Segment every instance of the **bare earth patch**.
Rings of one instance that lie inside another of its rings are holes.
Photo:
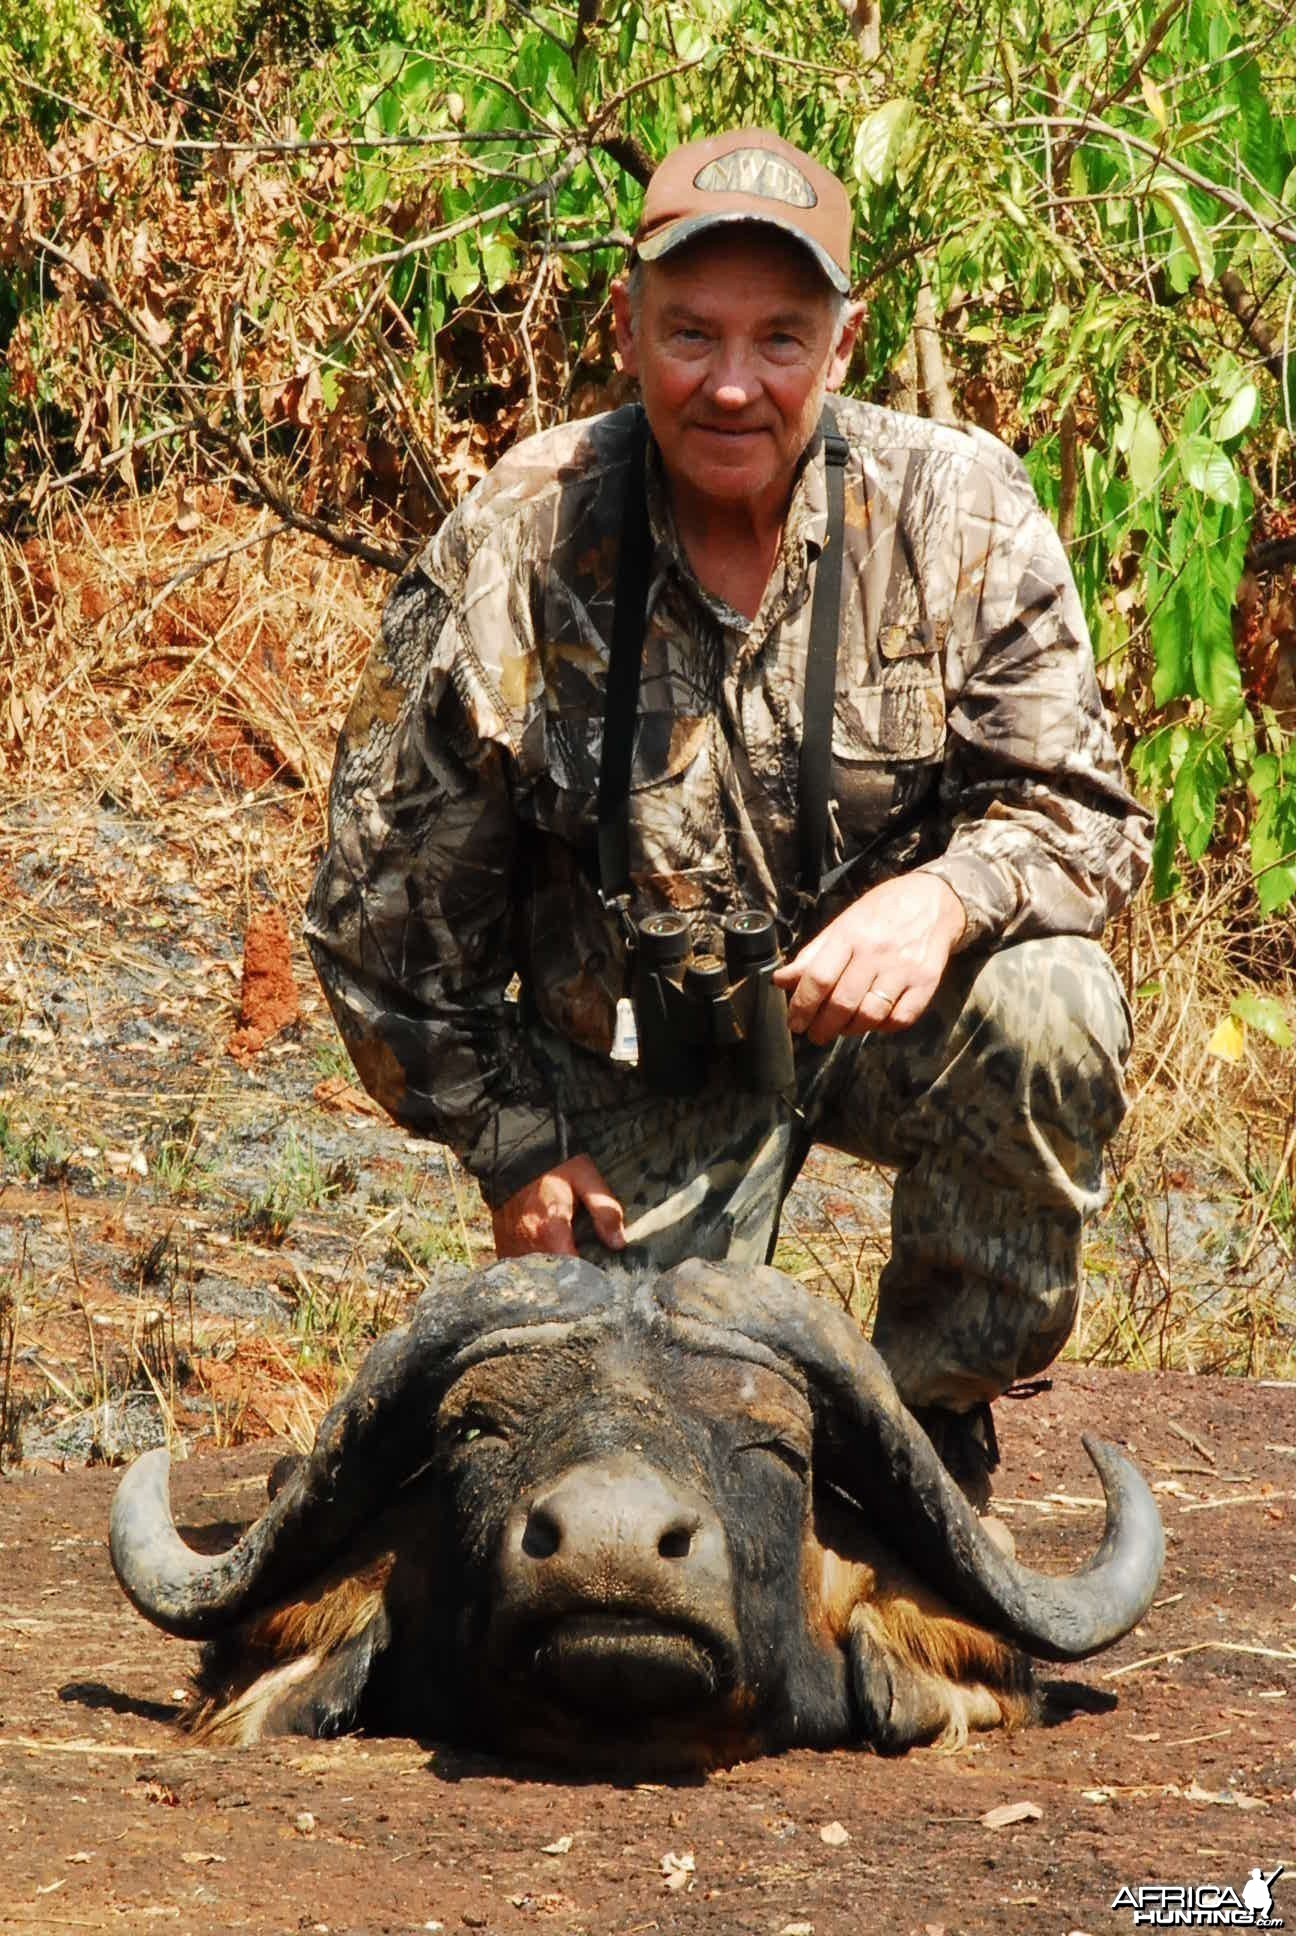
[[[1000,1498],[1025,1560],[1060,1571],[1092,1549],[1102,1518],[1078,1433],[1090,1427],[1129,1446],[1157,1488],[1171,1542],[1161,1596],[1142,1626],[1109,1654],[1064,1675],[1093,1694],[1093,1710],[1012,1738],[984,1737],[950,1757],[922,1751],[893,1762],[858,1753],[794,1753],[683,1784],[572,1783],[406,1740],[285,1741],[229,1754],[188,1748],[170,1721],[195,1650],[148,1629],[116,1590],[103,1544],[114,1473],[38,1470],[0,1481],[0,1821],[2,1930],[324,1931],[355,1936],[434,1929],[634,1936],[699,1929],[721,1936],[769,1936],[808,1923],[818,1936],[867,1930],[1024,1935],[1133,1929],[1132,1911],[1110,1907],[1121,1886],[1169,1880],[1241,1887],[1253,1867],[1296,1866],[1296,1394],[1291,1389],[1175,1374],[1149,1376],[1064,1368],[1051,1391],[1002,1405]],[[277,1445],[266,1443],[181,1464],[174,1485],[182,1524],[241,1521],[256,1511]],[[996,1830],[981,1818],[1017,1801],[1034,1803],[1040,1815]],[[1274,1883],[1274,1912],[1296,1925],[1296,1878]]]
[[[474,1187],[444,1150],[406,1138],[355,1087],[298,938],[334,736],[376,616],[377,586],[305,545],[255,546],[252,515],[213,490],[199,497],[204,542],[239,540],[219,579],[184,580],[190,535],[158,499],[145,503],[138,532],[96,527],[28,559],[17,708],[0,738],[0,1931],[401,1932],[421,1930],[737,1936],[1106,1932],[1134,1927],[1116,1891],[1152,1881],[1229,1885],[1296,1860],[1296,1419],[1293,1245],[1289,1061],[1252,1029],[1235,1069],[1205,1046],[1224,993],[1210,987],[1199,927],[1172,941],[1137,916],[1114,940],[1141,1022],[1131,1121],[1117,1148],[1113,1202],[1090,1234],[1077,1355],[1143,1370],[1059,1366],[1052,1387],[1001,1405],[1000,1504],[1027,1562],[1062,1571],[1094,1548],[1102,1520],[1081,1429],[1126,1443],[1156,1487],[1171,1539],[1160,1603],[1113,1653],[1066,1676],[1096,1697],[1060,1725],[894,1762],[843,1752],[749,1763],[695,1784],[568,1783],[408,1741],[293,1742],[229,1754],[188,1748],[172,1724],[194,1651],[147,1628],[116,1590],[104,1545],[116,1464],[171,1435],[179,1513],[192,1526],[251,1518],[283,1444],[302,1445],[369,1345],[432,1282],[488,1256],[490,1235]],[[888,1181],[880,1172],[817,1152],[789,1202],[779,1263],[866,1321],[887,1242]],[[1296,1928],[1296,1881],[1282,1876],[1273,1911]],[[982,1818],[1016,1802],[1040,1811],[994,1828]],[[156,601],[123,620],[140,581]]]

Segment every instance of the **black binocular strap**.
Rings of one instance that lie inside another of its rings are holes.
[[[615,589],[613,627],[607,681],[597,809],[599,880],[603,904],[627,910],[630,888],[629,817],[630,779],[653,548],[646,501],[647,419],[641,406],[636,412],[623,505]]]
[[[849,450],[827,406],[822,419],[827,495],[827,534],[817,567],[802,709],[802,735],[798,773],[800,871],[803,894],[815,903],[822,889],[828,824],[832,728],[835,704],[844,543],[844,472]]]
[[[633,435],[622,518],[597,805],[599,878],[603,905],[627,911],[630,892],[629,791],[652,555],[645,483],[648,431],[645,414],[639,409]],[[803,728],[799,767],[799,843],[802,892],[817,902],[823,885],[828,819],[832,719],[834,709],[844,541],[844,471],[849,449],[827,405],[821,419],[827,487],[827,535],[816,573],[803,704]]]

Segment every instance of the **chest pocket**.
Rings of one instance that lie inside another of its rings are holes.
[[[662,712],[643,713],[636,724],[630,783],[632,794],[669,782],[685,772],[704,751],[710,724],[706,717],[684,717]],[[550,718],[547,723],[545,768],[554,789],[578,798],[594,798],[598,790],[604,726],[602,719],[583,716],[578,719]]]
[[[881,631],[876,655],[865,682],[851,683],[839,693],[834,717],[833,760],[843,768],[937,761],[942,757],[945,743],[946,713],[939,638],[935,627],[923,625],[910,627],[892,626]]]

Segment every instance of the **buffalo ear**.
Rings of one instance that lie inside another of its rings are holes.
[[[390,1644],[390,1625],[385,1608],[381,1608],[363,1630],[346,1641],[322,1662],[318,1672],[291,1693],[275,1711],[273,1732],[329,1738],[351,1731],[357,1724],[363,1699],[378,1663]]]
[[[332,1738],[356,1729],[373,1674],[391,1644],[391,1627],[385,1607],[380,1604],[367,1623],[328,1652],[305,1654],[271,1668],[236,1693],[229,1681],[223,1687],[219,1665],[209,1662],[204,1673],[207,1697],[186,1724],[193,1736],[206,1744],[247,1746],[266,1737],[289,1736]],[[216,1651],[225,1655],[228,1643],[221,1643]]]
[[[904,1595],[859,1604],[851,1617],[846,1643],[852,1691],[862,1738],[879,1753],[895,1754],[917,1745],[934,1744],[944,1748],[962,1747],[971,1731],[1020,1726],[1034,1717],[1033,1672],[1025,1656],[993,1634],[937,1606]]]

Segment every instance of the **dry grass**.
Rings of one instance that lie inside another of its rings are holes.
[[[115,1213],[140,1255],[130,1294],[77,1277],[82,1199],[64,1200],[66,1266],[36,1283],[23,1252],[0,1286],[0,1461],[32,1394],[15,1389],[15,1357],[74,1415],[124,1387],[149,1393],[176,1438],[176,1390],[199,1384],[217,1443],[273,1429],[302,1443],[369,1338],[402,1313],[365,1275],[383,1257],[407,1275],[412,1295],[443,1260],[481,1259],[490,1241],[481,1208],[448,1164],[448,1188],[429,1200],[429,1171],[396,1186],[393,1206],[355,1221],[352,1261],[342,1274],[283,1276],[295,1319],[280,1339],[194,1332],[194,1246],[232,1238],[257,1204],[232,1201],[201,1169],[210,1138],[262,1105],[222,1050],[236,987],[228,959],[196,965],[187,992],[209,1035],[204,1086],[168,1078],[164,1057],[134,1091],[95,1095],[45,1016],[49,982],[75,974],[92,1011],[126,972],[157,1029],[181,1026],[174,977],[130,938],[149,930],[158,876],[189,882],[235,934],[257,904],[277,900],[295,927],[321,836],[332,746],[391,580],[298,536],[268,536],[264,514],[211,486],[174,478],[169,490],[87,512],[73,506],[21,545],[0,538],[0,658],[11,670],[0,718],[0,1023],[32,1034],[32,1079],[0,1100],[0,1169],[49,1204],[69,1148],[96,1138],[127,1203]],[[1296,1122],[1292,1056],[1249,1028],[1235,1064],[1211,1051],[1216,1026],[1245,989],[1277,996],[1296,1022],[1296,923],[1251,924],[1242,860],[1217,868],[1200,898],[1165,910],[1140,902],[1111,939],[1138,1021],[1130,1116],[1114,1150],[1112,1206],[1088,1244],[1089,1286],[1069,1353],[1089,1361],[1296,1377]],[[868,1322],[887,1249],[884,1196],[867,1170],[824,1156],[821,1216],[787,1216],[779,1261]],[[137,872],[107,919],[85,919],[54,890],[81,856],[107,801],[129,810],[117,822],[148,829]],[[51,893],[18,892],[5,864],[31,843],[34,823],[49,849]],[[1185,1249],[1175,1220],[1203,1194],[1223,1205],[1216,1239]],[[265,1176],[286,1218],[309,1221],[311,1199],[302,1177]],[[307,998],[317,1035],[320,1074],[345,1072]]]
[[[147,817],[179,848],[199,854],[212,889],[236,888],[246,903],[250,873],[258,868],[290,906],[300,901],[304,870],[321,836],[333,744],[391,580],[309,539],[277,535],[263,513],[215,487],[189,486],[125,500],[91,515],[75,505],[22,544],[0,539],[0,659],[13,669],[10,697],[0,717],[0,796],[74,813],[106,796]],[[274,845],[248,842],[239,812],[249,796],[270,793],[280,810]]]

